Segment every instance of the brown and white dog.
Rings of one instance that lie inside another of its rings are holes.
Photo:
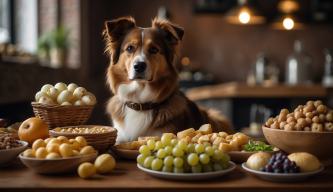
[[[177,132],[191,127],[196,128],[205,123],[210,123],[216,131],[220,130],[231,132],[229,124],[227,120],[221,116],[215,114],[212,119],[212,113],[198,108],[195,104],[184,96],[178,89],[178,76],[176,64],[178,59],[180,42],[184,34],[184,30],[180,27],[166,20],[154,19],[151,27],[147,28],[137,27],[133,18],[129,17],[125,17],[105,22],[105,29],[103,33],[106,45],[106,52],[110,57],[110,62],[107,72],[107,83],[114,95],[109,101],[107,107],[107,112],[110,114],[113,121],[113,125],[118,131],[118,136],[117,143],[122,142],[135,140],[140,136],[155,135],[159,135],[164,132]]]

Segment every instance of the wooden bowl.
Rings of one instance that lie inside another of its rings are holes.
[[[333,157],[333,132],[318,132],[296,131],[287,131],[278,129],[274,129],[266,127],[263,127],[263,132],[266,139],[271,145],[275,146],[281,150],[288,152],[286,153],[301,152],[307,152],[312,154],[316,156],[322,160],[327,160]]]
[[[0,165],[3,165],[8,163],[14,159],[23,151],[28,147],[28,143],[24,141],[18,141],[21,145],[21,146],[9,149],[0,150]]]
[[[136,160],[137,156],[139,155],[139,151],[137,150],[133,150],[123,149],[116,146],[114,146],[113,148],[112,146],[112,151],[119,157],[125,159],[132,160]]]
[[[66,137],[70,139],[79,136],[83,136],[86,140],[88,144],[92,146],[101,153],[106,151],[115,144],[117,136],[117,130],[114,128],[109,126],[93,125],[80,125],[78,126],[73,126],[59,127],[62,128],[67,128],[80,127],[84,128],[101,127],[107,128],[110,132],[102,133],[74,133],[58,132],[54,130],[50,130],[49,132],[51,137],[65,136]]]
[[[34,171],[41,174],[55,174],[66,173],[75,171],[80,164],[84,162],[92,162],[97,157],[97,153],[86,155],[81,155],[72,157],[56,159],[40,159],[28,157],[24,157],[22,153],[19,156],[19,157],[23,164]]]

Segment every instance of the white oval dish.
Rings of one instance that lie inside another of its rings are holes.
[[[310,177],[318,174],[324,170],[324,168],[322,165],[318,170],[310,172],[300,173],[274,173],[259,171],[251,169],[246,166],[246,163],[242,163],[242,168],[251,174],[252,174],[264,180],[272,181],[277,182],[293,182],[302,181]]]
[[[173,173],[157,171],[152,170],[145,168],[138,164],[137,165],[138,168],[144,172],[152,176],[163,179],[174,180],[181,180],[185,181],[198,180],[204,180],[219,177],[224,175],[232,171],[236,168],[236,164],[230,161],[229,163],[230,167],[224,170],[200,173]]]

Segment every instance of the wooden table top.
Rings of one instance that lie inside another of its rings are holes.
[[[298,191],[333,191],[333,167],[328,168],[320,175],[304,182],[294,183],[276,183],[260,180],[246,173],[239,166],[231,174],[212,180],[206,181],[186,182],[163,180],[152,177],[137,169],[135,162],[118,161],[116,169],[112,174],[104,176],[98,176],[91,180],[86,180],[79,178],[76,174],[68,175],[49,176],[43,175],[39,175],[28,169],[18,162],[9,167],[4,168],[0,168],[0,192],[9,191],[44,191],[42,192],[51,191],[92,191],[96,192],[101,191],[146,191],[190,191],[243,191],[283,191],[287,190]]]

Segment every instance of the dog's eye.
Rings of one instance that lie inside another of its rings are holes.
[[[150,47],[149,50],[148,50],[150,54],[155,54],[159,52],[159,49],[155,47]]]
[[[130,45],[128,47],[127,45],[126,51],[130,53],[133,53],[135,48],[133,47],[135,46]]]

